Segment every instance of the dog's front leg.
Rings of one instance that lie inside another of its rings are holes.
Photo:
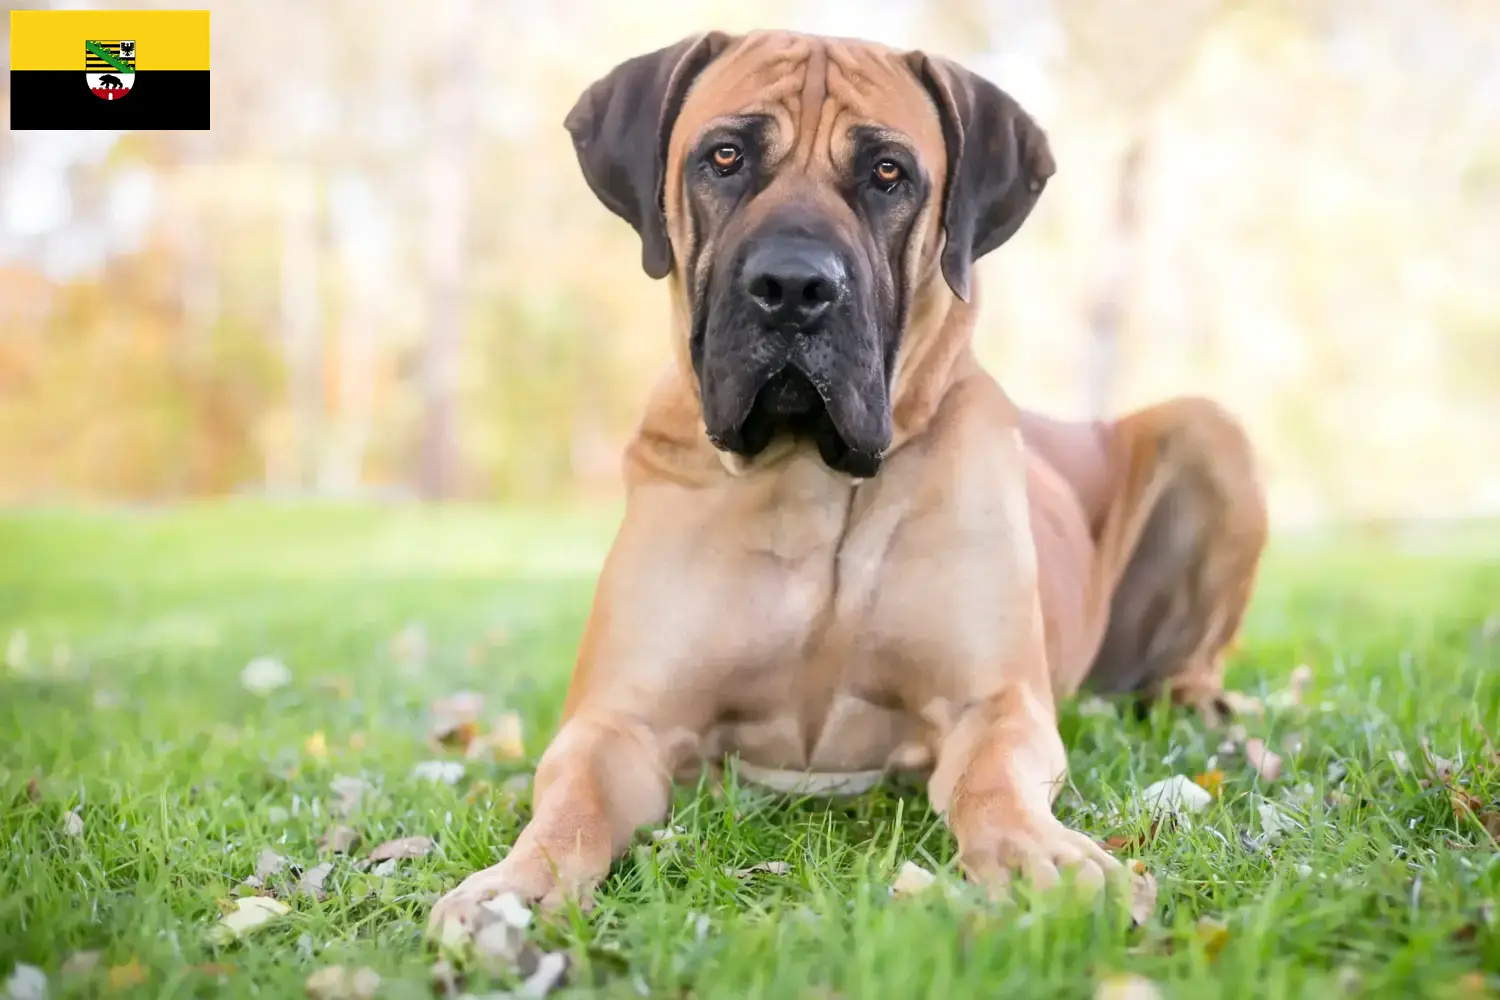
[[[430,920],[434,927],[453,921],[472,926],[484,901],[509,892],[548,908],[572,897],[587,906],[593,889],[639,826],[659,820],[667,811],[670,789],[669,753],[648,724],[619,714],[584,710],[570,718],[544,753],[534,778],[534,814],[503,861],[469,876],[435,905]]]
[[[993,695],[955,708],[956,717],[946,720],[946,732],[929,785],[930,801],[945,817],[959,847],[959,859],[967,877],[997,893],[1006,890],[1013,873],[1019,873],[1039,889],[1051,886],[1069,869],[1078,883],[1096,888],[1123,867],[1091,838],[1068,828],[1052,815],[1052,804],[1066,774],[1066,756],[1057,728],[1049,690],[1018,682]]]

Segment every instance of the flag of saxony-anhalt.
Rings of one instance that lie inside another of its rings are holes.
[[[10,12],[10,129],[156,129],[201,130],[210,128],[209,14],[207,10],[164,11],[96,10],[18,10]]]

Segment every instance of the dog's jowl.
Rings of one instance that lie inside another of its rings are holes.
[[[1002,89],[944,58],[845,39],[768,32],[700,35],[618,65],[583,93],[566,119],[584,178],[602,203],[639,233],[644,271],[667,282],[673,350],[625,454],[627,510],[597,585],[559,731],[538,764],[532,818],[500,863],[470,876],[434,908],[433,922],[474,921],[484,900],[507,891],[547,903],[589,895],[638,828],[664,817],[672,782],[737,755],[741,776],[781,790],[858,791],[897,770],[919,778],[952,831],[966,875],[996,889],[1016,875],[1047,885],[1065,870],[1096,884],[1120,865],[1096,843],[1057,821],[1051,807],[1067,765],[1054,706],[1081,687],[1173,696],[1211,715],[1219,713],[1221,661],[1249,599],[1267,529],[1250,448],[1235,421],[1209,400],[1181,397],[1109,422],[1071,423],[1019,410],[976,360],[971,343],[978,298],[974,262],[1018,234],[1056,171],[1044,129]]]

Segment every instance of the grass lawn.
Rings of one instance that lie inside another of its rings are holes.
[[[422,938],[430,904],[464,875],[501,857],[530,809],[529,792],[510,793],[554,731],[598,563],[614,525],[614,513],[303,509],[227,506],[169,512],[8,513],[0,525],[0,981],[19,961],[44,970],[53,996],[301,996],[308,974],[331,963],[374,967],[383,997],[430,997],[433,954]],[[921,796],[883,789],[846,802],[786,801],[733,783],[677,792],[672,820],[684,836],[658,845],[645,835],[608,880],[595,911],[534,925],[532,940],[573,956],[567,995],[691,997],[1092,997],[1100,979],[1128,970],[1150,978],[1170,997],[1490,996],[1500,988],[1500,855],[1475,816],[1456,811],[1442,782],[1424,781],[1422,741],[1459,767],[1466,793],[1494,808],[1500,781],[1480,728],[1500,728],[1500,526],[1277,540],[1230,673],[1231,686],[1263,696],[1283,690],[1298,663],[1315,670],[1300,705],[1270,709],[1247,728],[1284,756],[1281,777],[1268,782],[1192,718],[1157,706],[1146,719],[1068,706],[1063,722],[1073,777],[1059,804],[1063,818],[1099,839],[1127,838],[1161,883],[1155,916],[1137,929],[1120,910],[1052,898],[997,909],[966,893],[889,898],[892,875],[908,859],[943,874],[954,845]],[[475,764],[453,786],[413,776],[416,764],[439,756],[427,746],[430,701],[467,688],[524,718],[526,760]],[[291,897],[292,911],[242,942],[216,947],[209,932],[265,847],[309,867],[332,859],[323,899]],[[1154,780],[1223,770],[1222,795],[1188,822],[1152,827],[1137,797]],[[437,848],[381,877],[353,865],[371,845],[406,835],[432,836]],[[285,663],[290,683],[262,695],[242,687],[241,668],[262,655]],[[335,778],[364,778],[370,789],[345,821],[330,816]],[[355,827],[363,842],[348,858],[320,851],[317,839],[339,821]],[[95,972],[65,977],[59,967],[78,950],[103,951]],[[465,987],[476,994],[515,987],[515,981],[475,974]],[[784,860],[788,873],[737,877],[724,870]],[[392,640],[413,623],[426,637],[425,656]],[[1267,839],[1261,814],[1267,802],[1289,827]],[[1223,922],[1227,937],[1195,928],[1203,917]]]

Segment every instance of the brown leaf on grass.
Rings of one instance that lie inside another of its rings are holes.
[[[376,862],[422,857],[431,852],[435,845],[433,839],[423,836],[412,836],[388,841],[377,846],[368,855],[369,860]]]
[[[1195,936],[1208,956],[1213,959],[1218,954],[1229,940],[1229,930],[1227,924],[1217,919],[1205,916],[1198,919],[1194,928]]]
[[[466,757],[471,760],[483,758],[501,762],[520,760],[526,757],[523,727],[519,714],[507,712],[495,718],[492,730],[478,736],[467,746]]]
[[[306,993],[315,1000],[371,1000],[377,993],[381,979],[373,969],[362,967],[352,970],[340,965],[334,965],[317,970],[308,977],[305,986]]]
[[[137,958],[132,957],[129,962],[111,967],[108,972],[108,985],[113,990],[120,990],[132,988],[145,982],[148,976],[147,970],[143,967]]]
[[[1257,772],[1262,781],[1274,783],[1281,775],[1281,757],[1267,747],[1264,741],[1258,738],[1246,740],[1245,749],[1246,760]]]
[[[1453,761],[1435,755],[1428,740],[1424,737],[1421,742],[1424,763],[1429,776],[1444,784],[1450,783],[1454,777],[1455,767]]]
[[[739,869],[726,868],[725,873],[743,879],[760,872],[781,876],[789,874],[791,870],[790,865],[783,861],[770,861]]]
[[[1220,798],[1225,775],[1221,769],[1214,769],[1194,776],[1193,781],[1205,790],[1214,798]]]
[[[1155,984],[1150,980],[1135,974],[1124,973],[1111,975],[1101,979],[1096,989],[1094,1000],[1161,1000],[1162,994]]]
[[[1132,859],[1126,863],[1131,875],[1131,894],[1130,911],[1134,925],[1139,926],[1145,924],[1155,912],[1158,890],[1157,882],[1146,866],[1144,862],[1138,859]]]
[[[1161,828],[1163,818],[1167,819],[1170,824],[1175,822],[1171,816],[1155,819],[1151,822],[1148,829],[1143,833],[1113,835],[1103,842],[1103,846],[1114,854],[1124,850],[1133,851],[1138,851],[1143,849],[1155,840]]]
[[[319,838],[318,842],[320,849],[332,851],[337,854],[344,854],[349,852],[360,839],[357,831],[351,827],[341,825],[334,827]]]
[[[26,795],[28,800],[34,803],[39,801],[42,796],[38,777],[31,777],[26,784]]]
[[[473,691],[462,691],[449,696],[433,701],[429,708],[431,719],[428,735],[428,745],[437,752],[446,749],[467,749],[479,732],[478,718],[483,709],[484,697]]]

